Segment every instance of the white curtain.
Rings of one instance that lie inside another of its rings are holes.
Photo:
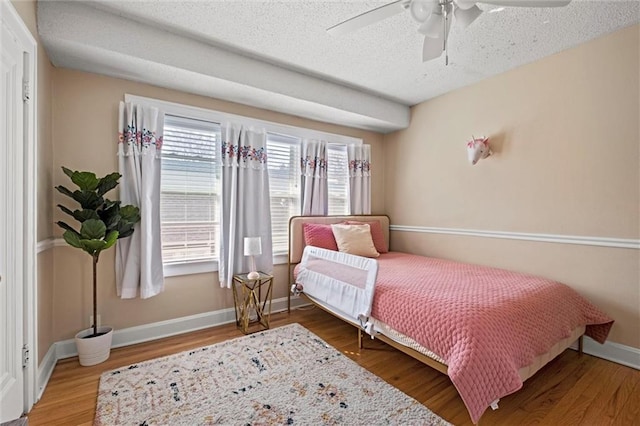
[[[162,144],[163,124],[163,117],[156,108],[120,102],[119,109],[119,141],[118,146],[119,172],[122,176],[119,187],[122,205],[132,204],[140,208],[141,221],[135,225],[135,231],[130,237],[118,240],[116,247],[116,274],[117,294],[124,299],[137,297],[148,298],[158,294],[164,290],[164,280],[161,247],[160,212],[160,152]]]
[[[301,173],[302,195],[302,215],[328,215],[328,191],[327,168],[327,142],[320,140],[303,140],[301,148]]]
[[[350,215],[371,214],[370,167],[371,153],[370,145],[350,145],[347,149],[349,168],[350,209]]]
[[[234,274],[251,271],[250,259],[244,256],[243,237],[261,237],[262,254],[255,257],[256,267],[259,271],[271,274],[273,267],[270,200],[266,148],[266,134],[265,130],[257,131],[233,124],[225,124],[222,129],[222,204],[219,271],[220,286],[230,288]]]

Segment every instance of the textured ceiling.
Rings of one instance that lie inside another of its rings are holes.
[[[60,14],[39,10],[39,30],[54,64],[140,80],[147,70],[134,71],[124,58],[109,62],[108,69],[91,66],[91,45],[106,54],[111,50],[119,51],[116,33],[109,41],[108,32],[93,44],[82,28],[63,30],[59,26],[75,27],[89,14],[72,12],[81,5],[100,13],[114,14],[127,21],[130,43],[144,43],[145,49],[155,52],[142,59],[179,69],[180,65],[164,63],[163,54],[178,56],[185,53],[149,43],[149,37],[135,37],[136,21],[145,26],[197,41],[200,45],[240,55],[245,58],[267,62],[271,67],[307,77],[298,94],[288,92],[289,88],[265,87],[268,83],[248,81],[252,70],[234,69],[237,74],[248,73],[245,80],[217,75],[215,70],[200,71],[186,68],[188,72],[238,83],[262,90],[257,105],[279,110],[265,100],[264,90],[336,110],[330,114],[297,114],[339,123],[341,110],[354,114],[348,125],[385,131],[406,126],[408,113],[389,111],[397,106],[410,106],[455,89],[547,56],[640,21],[640,3],[636,1],[575,0],[564,8],[530,8],[508,7],[499,12],[488,13],[496,6],[478,3],[485,12],[465,30],[453,24],[449,45],[450,64],[445,66],[443,57],[423,63],[421,59],[422,37],[417,31],[417,24],[407,11],[349,34],[338,36],[327,35],[326,28],[353,16],[386,3],[378,1],[107,1],[69,2]],[[356,90],[370,97],[357,102],[370,102],[379,98],[384,111],[374,114],[327,100],[313,100],[314,96],[321,98],[330,83],[336,88],[346,87],[356,100]],[[250,104],[257,100],[245,93],[241,102]],[[326,85],[314,89],[311,80],[319,80]],[[217,96],[203,88],[202,94]],[[392,117],[385,124],[384,113]],[[198,89],[182,88],[191,92]]]

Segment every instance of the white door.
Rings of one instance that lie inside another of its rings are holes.
[[[23,165],[15,160],[23,158],[24,134],[23,98],[22,93],[24,50],[3,18],[0,41],[1,70],[0,83],[0,423],[20,417],[24,407],[24,383],[22,367],[23,313],[23,226],[22,218],[23,208]]]

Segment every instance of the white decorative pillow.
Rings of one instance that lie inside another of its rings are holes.
[[[369,224],[354,225],[342,224],[332,224],[331,226],[339,251],[345,253],[367,257],[378,257],[379,255],[374,245],[372,238]]]

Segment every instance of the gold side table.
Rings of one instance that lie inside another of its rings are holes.
[[[248,279],[247,273],[237,274],[233,276],[233,290],[236,320],[236,324],[244,334],[248,334],[266,329],[269,329],[269,325],[271,309],[273,280],[273,276],[259,271],[259,278],[255,279]],[[257,325],[257,328],[250,331],[251,325]]]

